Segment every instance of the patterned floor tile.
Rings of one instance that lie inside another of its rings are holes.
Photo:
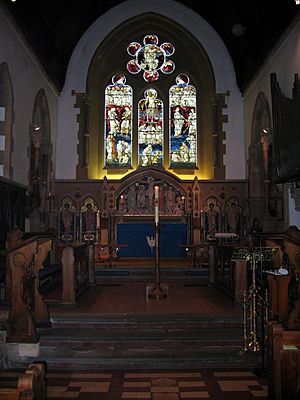
[[[123,399],[158,400],[183,400],[187,399],[198,400],[206,399],[213,400],[266,400],[268,396],[267,379],[258,377],[251,371],[215,371],[204,370],[200,371],[143,371],[139,372],[111,371],[72,371],[68,372],[60,371],[48,371],[46,379],[47,383],[47,399],[54,400],[74,399],[81,400],[119,400]],[[18,373],[0,373],[0,388],[9,382],[12,386],[13,379],[17,380]]]

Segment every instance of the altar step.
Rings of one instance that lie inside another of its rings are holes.
[[[12,362],[10,367],[21,367],[27,363],[39,360],[46,361],[49,369],[87,370],[104,369],[110,370],[125,369],[155,369],[236,368],[253,368],[259,366],[259,355],[255,353],[246,353],[242,351],[242,321],[237,318],[225,318],[169,315],[147,316],[107,316],[69,317],[65,315],[53,318],[53,328],[39,330],[40,338],[40,353],[38,357],[20,357]]]
[[[121,268],[117,266],[112,268],[104,267],[98,267],[95,269],[96,279],[97,283],[101,283],[103,280],[107,281],[108,279],[114,281],[120,280],[125,281],[131,281],[150,282],[155,279],[155,269],[154,264],[153,266],[141,267],[123,267]],[[186,267],[160,267],[160,275],[161,281],[195,281],[195,279],[208,278],[208,267],[198,267],[194,268],[190,267]]]

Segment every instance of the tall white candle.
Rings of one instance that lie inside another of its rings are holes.
[[[96,228],[99,229],[100,227],[100,212],[98,209],[96,216]]]
[[[158,224],[159,220],[159,187],[157,186],[155,186],[155,216],[155,224]]]

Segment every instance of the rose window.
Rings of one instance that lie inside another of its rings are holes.
[[[153,82],[158,80],[160,71],[165,74],[169,74],[173,72],[175,68],[175,65],[173,61],[168,59],[175,51],[175,47],[170,43],[164,43],[160,45],[158,43],[159,41],[156,35],[151,34],[145,36],[143,39],[143,45],[137,42],[133,42],[128,45],[127,50],[128,54],[134,57],[136,57],[127,63],[127,69],[130,73],[135,74],[139,73],[142,69],[143,73],[143,77],[146,82]]]

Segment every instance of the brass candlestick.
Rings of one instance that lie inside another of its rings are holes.
[[[154,202],[155,208],[155,286],[149,290],[148,295],[149,299],[150,298],[158,299],[167,297],[167,293],[163,291],[161,287],[160,286],[160,243],[159,218],[159,188],[157,185],[155,188],[155,204]]]
[[[155,223],[155,286],[149,290],[148,295],[149,299],[150,298],[158,299],[167,297],[167,292],[163,291],[160,285],[160,266],[159,235],[159,222]]]

